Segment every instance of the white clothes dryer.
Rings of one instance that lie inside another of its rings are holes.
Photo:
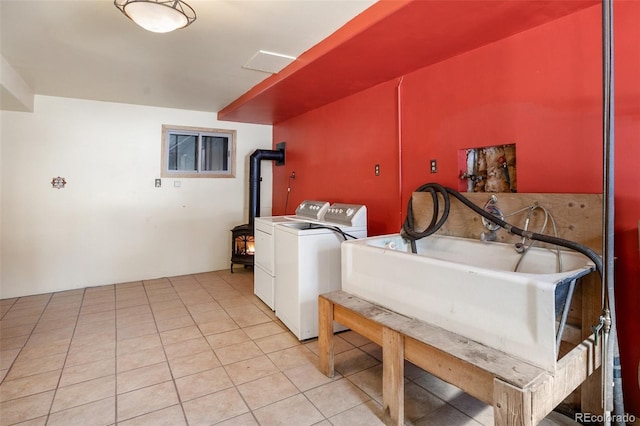
[[[351,238],[366,238],[367,232],[366,207],[362,205],[346,204],[333,204],[327,211],[324,222],[284,222],[276,224],[274,228],[275,244],[275,314],[291,331],[300,341],[318,336],[318,294],[341,290],[341,242]],[[343,326],[334,326],[335,331],[344,330]]]

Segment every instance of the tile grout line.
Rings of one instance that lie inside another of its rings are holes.
[[[231,383],[234,389],[238,394],[247,408],[252,417],[259,426],[260,424],[257,418],[255,417],[254,410],[251,408],[246,399],[242,394],[235,383],[231,378],[225,366],[221,363],[220,365],[228,376]],[[203,287],[201,282],[196,278],[196,281],[201,288],[217,303],[218,303],[227,315],[229,315],[232,320],[238,327],[238,329],[242,330],[242,328],[229,314],[226,310],[215,298],[212,294]],[[204,335],[200,329],[200,331],[203,337],[204,338],[214,354],[218,358],[216,353],[214,349]],[[230,420],[244,415],[247,413],[243,413],[233,417],[223,420],[224,421]],[[223,279],[227,284],[232,285],[229,283]],[[252,342],[254,340],[250,338]]]
[[[117,294],[117,288],[114,283],[114,326],[115,330],[114,337],[114,399],[114,420],[113,424],[117,425],[119,421],[118,414],[118,371],[118,317]]]
[[[49,297],[36,321],[33,326],[29,334],[29,336],[20,349],[20,350],[11,364],[7,371],[7,373],[3,379],[0,383],[6,383],[6,380],[10,373],[13,367],[25,348],[27,344],[31,338],[37,326],[40,322],[47,308],[53,297],[53,293],[49,293]],[[48,419],[58,387],[59,383],[62,373],[62,368],[60,374],[60,375],[48,410],[46,416],[47,417],[46,422]],[[15,302],[12,305],[10,309],[15,307],[18,302],[21,298],[17,298]],[[30,394],[16,399],[24,398],[31,396]],[[47,391],[31,394],[36,395],[40,393],[44,393]],[[31,418],[26,420],[32,420]]]
[[[52,413],[52,409],[61,383],[72,342],[73,342],[73,338],[76,332],[78,322],[82,306],[86,292],[86,288],[82,291],[82,296],[76,317],[73,329],[73,332],[70,339],[62,365],[58,379],[50,405],[46,417],[45,421],[45,425],[48,423]],[[47,305],[48,306],[50,302],[53,298],[56,293],[52,293],[52,294]],[[38,320],[38,324],[39,323],[42,317]]]
[[[195,320],[194,321],[200,333],[207,343],[213,353],[216,357],[220,363],[220,367],[224,370],[231,383],[233,388],[237,393],[240,397],[251,415],[258,424],[260,424],[253,411],[250,407],[245,398],[242,394],[233,380],[229,375],[229,373],[226,367],[220,360],[214,349],[211,345]],[[194,277],[195,280],[198,284],[209,296],[213,301],[219,305],[221,309],[225,312],[238,328],[240,331],[242,328],[229,313],[224,306],[220,304],[218,300],[206,289],[198,279]],[[233,287],[233,285],[225,280],[221,277],[224,282],[229,286]],[[228,420],[244,415],[244,413],[222,421]],[[178,296],[180,297],[184,305],[184,301],[178,291]],[[191,316],[191,313],[186,305],[185,306]],[[238,290],[234,288],[234,290]]]
[[[155,311],[153,310],[147,289],[147,287],[143,281],[143,286],[154,322],[166,361],[173,386],[175,392],[182,412],[182,415],[185,421],[185,424],[188,425],[189,423],[183,403],[182,398],[178,389],[175,376],[168,357],[161,333],[158,327]],[[167,279],[172,288],[176,293],[179,296],[173,284],[168,277]],[[187,311],[192,320],[191,313],[189,312],[181,298],[180,299],[181,303]],[[165,407],[161,409],[169,408]]]
[[[330,421],[314,403],[310,400],[309,399],[305,393],[307,391],[302,391],[299,387],[292,383],[294,387],[298,390],[299,394],[313,406],[323,418],[323,420]],[[271,402],[271,403],[264,406],[259,408],[264,408],[277,403],[285,400],[294,396],[290,396],[290,397],[282,399],[282,400]],[[257,418],[255,418],[254,409],[253,411],[250,407],[249,409],[250,411],[258,424],[260,424],[260,423]],[[263,355],[270,359],[266,353],[258,346],[258,348],[262,351]],[[278,368],[278,372],[284,374],[284,372]],[[254,339],[250,337],[251,341],[255,344]],[[242,394],[241,394],[238,389],[238,392],[241,396],[242,398]],[[286,375],[284,376],[290,381]],[[237,384],[236,386],[234,382],[234,385],[237,389]],[[301,342],[300,345],[304,345]],[[273,373],[274,375],[278,373],[276,373]],[[269,319],[273,321],[271,318]],[[250,304],[254,305],[253,303]],[[239,325],[238,326],[242,329]],[[249,407],[248,403],[247,406]],[[226,313],[226,308],[225,311]],[[251,382],[246,382],[249,383]],[[317,386],[318,387],[321,385]]]
[[[310,402],[312,406],[314,406],[317,410],[317,407],[310,401],[308,399],[304,391],[297,389],[299,394],[300,392],[306,400]],[[232,382],[232,383],[234,387],[238,392],[247,406],[248,406],[245,399],[239,391],[238,389],[238,385]],[[249,412],[251,412],[254,419],[257,421],[255,417],[254,410],[250,409],[249,407]],[[239,291],[237,287],[233,286],[233,284],[228,282],[224,281],[236,290]],[[147,301],[149,301],[148,297],[148,293],[146,291],[147,288],[145,286],[145,295],[147,299]],[[329,419],[319,410],[318,410],[324,419]],[[175,385],[175,378],[173,375],[173,371],[171,371],[172,376],[174,383],[174,387]],[[262,354],[267,356],[269,355],[264,352],[260,347]],[[236,324],[241,331],[243,329],[240,325],[236,323]],[[185,307],[188,306],[184,304],[184,300],[182,299],[181,299],[183,306]],[[221,305],[221,309],[225,309],[224,310],[228,315],[228,313],[225,308]],[[76,317],[76,325],[79,317],[79,313]],[[267,406],[275,403],[280,401],[275,401],[271,403],[267,405]],[[154,317],[154,321],[156,321],[155,313],[153,316]],[[245,294],[241,292],[242,296],[245,297]],[[164,352],[166,359],[166,349]],[[252,342],[255,339],[251,338],[250,338]],[[355,349],[358,346],[354,345],[353,345]],[[215,302],[215,298],[210,294],[214,300]],[[279,372],[283,371],[278,368]],[[178,293],[177,291],[178,296],[180,295],[179,291]],[[247,301],[251,303],[250,299]],[[270,319],[270,321],[275,321],[272,319]],[[200,287],[202,287],[201,283],[200,282]],[[202,332],[200,336],[203,336]],[[116,345],[117,343],[117,337],[116,339]],[[117,321],[117,316],[116,318],[116,323]],[[183,410],[183,415],[184,413],[184,408]],[[156,322],[156,326],[157,326],[157,322]],[[163,344],[163,348],[164,350],[164,346]],[[116,389],[116,393],[117,395],[117,391]],[[191,315],[190,311],[189,314]],[[309,388],[307,391],[310,390]],[[235,324],[235,319],[234,322]],[[179,392],[178,395],[179,397]]]
[[[29,331],[29,336],[25,342],[21,346],[19,350],[11,364],[7,369],[7,373],[0,383],[4,383],[9,375],[16,361],[22,353],[31,337],[33,334],[35,329],[43,316],[45,311],[53,296],[53,293],[49,293],[49,298],[46,303],[39,315],[38,318],[32,327],[30,333]],[[7,315],[11,309],[13,309],[18,302],[22,297],[18,297],[14,302],[11,307],[3,317]]]
[[[256,422],[257,424],[261,424],[258,420],[255,415],[255,410],[251,408],[246,399],[240,391],[238,387],[239,385],[234,382],[229,375],[229,370],[228,372],[227,366],[235,363],[225,365],[221,363],[220,367],[221,366],[224,370],[227,375],[230,379],[232,386],[247,407],[248,411]],[[244,329],[229,313],[226,307],[219,302],[210,291],[206,289],[198,279],[192,276],[201,288],[211,297],[214,302],[216,302],[225,313],[234,323],[239,331]],[[246,298],[242,291],[238,290],[237,287],[222,277],[221,276],[221,280],[223,281],[232,288],[239,293],[241,297]],[[208,343],[210,348],[216,357],[215,351],[214,347],[213,349],[198,325],[198,328],[202,336]],[[252,359],[257,358],[261,356],[265,356],[272,362],[266,353],[258,345],[258,349],[263,354],[257,357],[249,358]],[[263,377],[266,377],[278,374],[283,372],[278,368],[279,371]],[[266,407],[286,399],[288,398],[283,398],[282,400],[276,401],[270,403],[265,406]],[[256,305],[247,298],[248,306],[254,306]],[[244,413],[230,418],[225,420],[229,420],[238,417],[248,413]],[[249,337],[250,341],[256,344],[253,338]],[[301,395],[303,392],[294,385]],[[179,297],[184,301],[180,295],[180,291],[177,291]],[[269,319],[270,321],[274,321],[270,318]],[[230,307],[235,307],[234,305]],[[241,360],[237,362],[242,362]],[[254,380],[259,380],[259,378]],[[259,408],[264,408],[263,406]]]
[[[0,318],[0,321],[4,319],[4,318],[11,310],[20,298],[21,297],[16,297],[15,299],[14,297],[10,305],[2,315]],[[6,299],[0,299],[0,301],[4,300],[8,300]]]

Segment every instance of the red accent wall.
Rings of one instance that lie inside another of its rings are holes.
[[[289,174],[295,171],[286,213],[291,213],[302,199],[325,199],[332,202],[352,202],[367,204],[370,234],[397,233],[406,212],[406,202],[414,189],[426,182],[436,182],[456,188],[458,184],[457,152],[464,148],[516,142],[517,152],[518,188],[520,192],[602,193],[602,105],[601,6],[595,6],[569,16],[417,71],[275,125],[273,129],[274,142],[287,141],[287,165],[274,168],[273,213],[283,214]],[[629,412],[640,415],[640,386],[638,382],[638,366],[640,362],[640,256],[638,248],[638,221],[640,217],[640,193],[637,167],[640,161],[640,19],[640,1],[615,1],[616,104],[615,243],[618,321],[626,407]],[[429,173],[429,159],[438,159],[438,174]],[[374,164],[381,164],[381,176],[374,176]]]
[[[579,13],[410,74],[405,78],[403,90],[403,123],[405,148],[403,162],[410,164],[417,158],[438,158],[441,172],[434,176],[428,175],[426,167],[406,171],[402,188],[409,190],[434,177],[440,182],[455,188],[458,182],[457,153],[458,149],[516,143],[519,192],[602,192],[602,138],[600,34],[589,26],[590,13]]]
[[[393,233],[399,231],[398,225],[401,216],[399,199],[400,195],[398,169],[397,125],[396,86],[392,81],[289,120],[281,125],[274,126],[274,143],[286,140],[286,166],[274,168],[273,214],[277,215],[285,213],[292,214],[300,202],[306,199],[363,204],[368,208],[368,229],[371,234]],[[379,164],[381,172],[379,176],[374,175],[375,164]],[[291,189],[287,202],[287,185],[290,181]],[[295,179],[287,179],[295,171]]]

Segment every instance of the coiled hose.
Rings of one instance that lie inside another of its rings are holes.
[[[424,231],[415,231],[411,198],[409,201],[407,214],[401,232],[402,237],[410,243],[413,253],[417,253],[415,241],[431,235],[439,230],[446,221],[450,210],[450,194],[466,206],[488,220],[505,229],[511,233],[529,239],[544,242],[574,250],[588,257],[595,265],[598,272],[602,277],[602,259],[594,250],[575,242],[556,237],[524,230],[514,226],[493,215],[470,201],[457,191],[436,183],[428,183],[419,187],[415,192],[427,192],[431,194],[433,202],[433,213],[431,221]],[[439,195],[444,203],[443,213],[439,218]]]

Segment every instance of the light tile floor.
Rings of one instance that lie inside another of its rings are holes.
[[[0,425],[192,425],[382,425],[381,348],[351,331],[343,332],[335,339],[337,376],[330,380],[318,371],[317,341],[299,342],[263,303],[253,295],[253,274],[244,268],[233,273],[222,271],[88,288],[40,295],[1,300],[0,383]],[[492,408],[418,368],[406,363],[405,423],[417,425],[493,425]],[[574,424],[564,417],[553,415],[543,422],[548,425]]]

